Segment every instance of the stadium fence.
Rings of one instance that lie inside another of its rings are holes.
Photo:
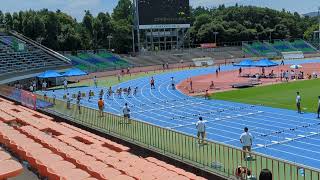
[[[104,113],[102,118],[98,110],[85,107],[81,107],[81,115],[76,104],[71,103],[71,109],[66,109],[67,105],[65,101],[56,99],[54,106],[42,110],[65,119],[72,122],[103,133],[110,135],[142,147],[151,150],[201,169],[227,178],[234,177],[236,168],[240,166],[248,168],[256,178],[258,177],[261,170],[266,168],[272,171],[274,180],[320,180],[320,170],[301,165],[253,152],[251,154],[252,159],[244,159],[243,155],[244,151],[239,148],[213,141],[207,140],[205,145],[199,145],[196,137],[185,134],[181,132],[154,125],[142,121],[132,120],[131,124],[126,124],[127,120],[120,116],[108,113]],[[46,101],[53,103],[53,98],[47,98]],[[9,94],[1,92],[0,87],[0,95]],[[39,94],[37,97],[43,99]]]

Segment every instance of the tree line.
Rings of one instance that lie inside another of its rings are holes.
[[[133,7],[130,0],[120,0],[110,15],[108,12],[100,12],[95,18],[87,9],[84,13],[84,18],[79,22],[66,13],[59,10],[55,12],[44,9],[37,11],[32,10],[9,13],[0,12],[0,24],[4,24],[7,28],[21,33],[30,38],[39,42],[48,47],[58,51],[72,51],[84,49],[109,49],[109,39],[111,42],[111,48],[116,50],[119,53],[129,53],[132,49]],[[267,8],[263,8],[251,6],[237,6],[227,7],[221,5],[218,7],[211,8],[199,7],[190,7],[191,21],[192,26],[189,31],[191,37],[192,43],[196,44],[213,42],[215,38],[214,32],[218,32],[217,39],[218,42],[250,41],[255,40],[266,40],[270,38],[274,39],[297,38],[312,38],[313,32],[317,27],[317,19],[310,17],[304,17],[296,13],[287,12],[286,10],[278,11]]]

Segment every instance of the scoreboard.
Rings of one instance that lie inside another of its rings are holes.
[[[154,26],[160,28],[171,28],[189,26],[190,28],[190,13],[189,0],[137,0],[138,11],[139,21],[139,26],[145,28]]]

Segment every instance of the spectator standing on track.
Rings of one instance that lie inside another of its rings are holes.
[[[81,92],[79,91],[77,95],[77,100],[76,104],[77,102],[77,107],[80,115],[81,113],[81,108],[80,104],[81,98]]]
[[[53,101],[53,105],[57,104],[56,103],[55,101],[56,101],[55,89],[54,91],[53,89],[52,93]]]
[[[175,90],[175,84],[174,77],[171,77],[171,85],[173,90]]]
[[[320,96],[318,96],[318,107],[317,111],[318,117],[316,118],[320,118]]]
[[[44,80],[42,84],[42,91],[46,91],[47,89],[47,82]]]
[[[247,159],[246,156],[246,152],[249,152],[249,157],[251,156],[250,154],[253,141],[253,137],[252,137],[251,133],[247,132],[250,130],[246,127],[244,129],[244,133],[241,134],[240,139],[240,143],[241,143],[243,147],[243,151],[246,151],[243,154],[243,156],[245,160]]]
[[[242,72],[242,68],[240,66],[239,71],[239,76],[241,76]]]
[[[196,123],[197,133],[198,140],[198,144],[203,144],[204,142],[205,134],[206,130],[206,126],[204,121],[203,123],[203,118],[201,117],[199,117],[199,121]],[[201,140],[200,138],[201,135]]]
[[[130,110],[127,103],[126,102],[124,108],[123,106],[123,111],[124,119],[127,119],[129,124],[131,124],[130,115]]]
[[[150,83],[151,89],[155,89],[155,81],[153,77],[151,77]]]
[[[64,90],[67,90],[68,88],[68,83],[66,79],[65,79],[63,83],[64,85]]]
[[[70,107],[71,103],[71,98],[69,93],[68,92],[66,96],[67,102],[67,109],[71,109],[71,105]]]
[[[303,113],[301,111],[301,97],[299,92],[297,92],[296,101],[297,110],[299,114]]]
[[[105,106],[104,102],[102,98],[100,98],[98,102],[99,114],[100,117],[103,117],[104,106]]]
[[[95,88],[99,87],[98,86],[98,82],[96,76],[94,76],[93,80]]]
[[[272,180],[273,178],[272,179],[272,174],[270,170],[268,169],[265,169],[261,170],[259,177],[259,180]]]

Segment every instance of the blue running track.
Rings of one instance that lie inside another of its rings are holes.
[[[151,77],[137,79],[122,83],[113,87],[114,90],[120,87],[124,88],[131,87],[139,87],[139,93],[135,96],[131,96],[124,95],[120,98],[115,94],[111,97],[107,98],[106,94],[103,96],[106,103],[105,111],[115,114],[122,115],[122,108],[126,102],[129,104],[132,114],[132,118],[179,131],[196,136],[196,131],[195,124],[201,115],[207,122],[207,138],[211,140],[220,142],[234,146],[241,147],[239,140],[239,135],[243,132],[243,128],[247,126],[254,137],[254,141],[253,150],[264,154],[320,169],[320,121],[316,119],[316,115],[311,113],[306,113],[299,116],[295,111],[230,102],[218,100],[205,100],[202,98],[190,97],[176,90],[171,90],[171,84],[170,77],[174,77],[176,82],[184,80],[190,77],[208,74],[215,72],[215,67],[208,68],[194,69],[162,74],[155,76],[155,81],[156,89],[150,89],[149,82]],[[96,95],[90,102],[86,99],[81,100],[82,106],[98,109],[97,105],[98,95],[101,88],[85,87],[69,89],[69,93],[75,94],[79,91],[88,93],[90,89],[94,91]],[[320,60],[304,60],[302,61],[291,61],[287,64],[319,62]],[[67,92],[58,89],[55,93],[58,99],[62,100],[63,95]],[[220,69],[224,71],[235,69],[233,66],[225,66]],[[51,91],[46,94],[51,97]],[[108,89],[104,87],[105,93]]]

